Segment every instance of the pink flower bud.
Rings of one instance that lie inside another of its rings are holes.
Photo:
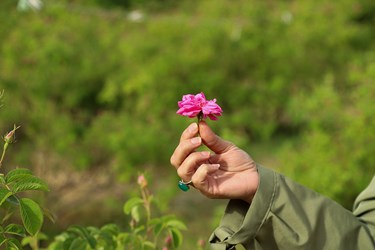
[[[6,143],[13,143],[15,140],[15,132],[19,127],[20,126],[16,127],[15,124],[13,129],[14,130],[12,130],[6,134],[3,138]]]
[[[167,246],[171,246],[172,244],[172,238],[169,234],[165,239],[164,241],[166,245]]]
[[[197,244],[199,246],[197,247],[204,248],[206,243],[205,240],[200,239]]]
[[[145,188],[148,184],[146,179],[143,174],[142,174],[138,176],[138,181],[137,179],[138,186],[139,184],[141,188]]]

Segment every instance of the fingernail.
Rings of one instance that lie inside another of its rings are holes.
[[[200,152],[203,157],[207,157],[210,156],[210,152],[206,151],[201,151],[203,152]]]
[[[198,126],[197,123],[193,123],[188,127],[190,128],[188,128],[190,133],[196,133],[197,131]]]
[[[201,140],[201,138],[199,137],[195,137],[191,139],[191,143],[196,144],[200,144]]]
[[[214,169],[218,170],[220,168],[220,164],[213,164],[210,166]]]

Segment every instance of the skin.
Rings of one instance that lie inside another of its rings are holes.
[[[170,162],[177,170],[177,174],[186,182],[191,180],[194,187],[206,196],[210,198],[231,199],[242,199],[250,204],[256,192],[259,184],[259,175],[254,160],[244,151],[232,143],[223,139],[214,133],[206,123],[203,121],[199,123],[199,129],[197,123],[190,124],[182,133],[179,143],[171,157]],[[200,152],[195,150],[204,144],[212,151],[206,151]]]

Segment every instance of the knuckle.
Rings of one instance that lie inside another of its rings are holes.
[[[208,171],[208,164],[205,163],[201,165],[199,169],[200,169],[200,171],[201,175],[205,177],[206,175],[207,177]]]
[[[173,166],[177,168],[179,167],[180,163],[178,159],[177,159],[175,155],[172,155],[170,159],[171,160],[169,160],[172,165]]]
[[[172,165],[176,167],[177,167],[177,162],[174,155],[172,155],[170,159],[170,161],[171,165]]]
[[[178,176],[182,177],[184,174],[184,172],[182,168],[178,168],[177,171]]]

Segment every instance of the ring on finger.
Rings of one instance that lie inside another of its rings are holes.
[[[190,189],[189,185],[193,185],[192,180],[191,180],[187,182],[185,182],[185,181],[181,179],[178,183],[178,186],[181,190],[185,192],[189,190]]]

